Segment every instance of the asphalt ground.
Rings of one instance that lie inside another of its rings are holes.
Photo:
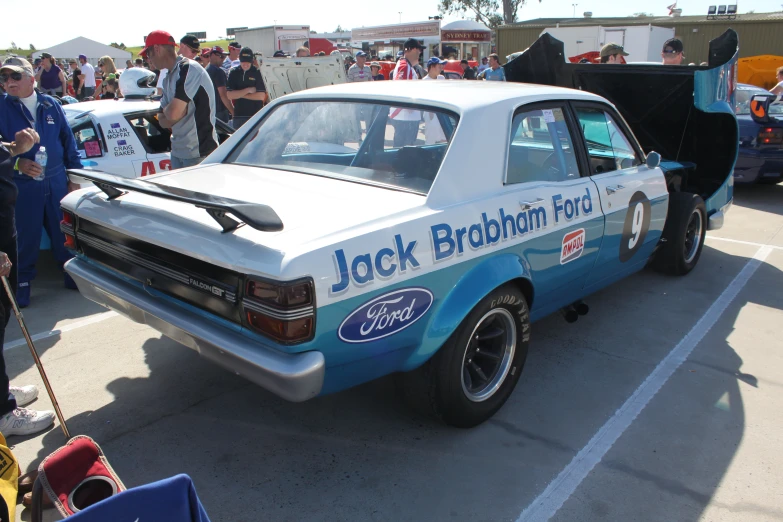
[[[520,382],[509,401],[492,420],[470,431],[450,428],[414,414],[398,399],[390,377],[302,404],[291,404],[201,359],[197,354],[150,329],[108,312],[64,287],[50,259],[43,257],[26,317],[31,332],[40,336],[36,344],[72,433],[90,435],[101,445],[114,468],[129,488],[184,472],[190,475],[212,521],[462,520],[471,521],[754,521],[783,520],[783,341],[783,186],[739,187],[724,229],[709,233],[699,265],[689,276],[675,279],[646,270],[587,298],[591,313],[571,326],[556,314],[533,325],[529,357]],[[13,384],[37,383],[43,392],[32,408],[52,407],[13,318],[4,352]],[[30,469],[65,442],[58,424],[42,435],[8,440],[23,469]],[[29,511],[18,508],[17,520],[30,520]]]

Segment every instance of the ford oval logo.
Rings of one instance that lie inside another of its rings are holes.
[[[387,337],[407,328],[424,316],[431,306],[433,301],[433,294],[425,288],[412,287],[396,290],[375,298],[365,303],[347,316],[338,329],[338,335],[341,340],[350,343],[364,343]]]

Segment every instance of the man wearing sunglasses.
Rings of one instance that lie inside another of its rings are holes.
[[[35,91],[33,70],[29,62],[21,58],[9,58],[0,69],[0,79],[8,95],[0,99],[0,133],[4,136],[15,136],[17,132],[31,127],[40,135],[40,142],[15,160],[13,179],[19,191],[15,213],[19,247],[17,299],[20,306],[25,307],[30,304],[31,283],[35,278],[42,228],[46,229],[51,241],[52,252],[61,269],[63,265],[71,256],[64,246],[64,238],[60,228],[61,215],[60,200],[69,192],[69,183],[65,169],[82,168],[75,140],[63,110],[59,103],[52,97]],[[47,162],[45,167],[35,161],[35,155],[43,146],[46,150]],[[64,274],[65,287],[73,289],[77,288],[70,276]]]
[[[668,40],[664,43],[662,51],[663,65],[681,65],[684,59],[684,47],[682,41],[676,38],[673,38]]]

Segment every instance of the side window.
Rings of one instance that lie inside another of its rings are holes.
[[[96,127],[88,115],[84,115],[77,118],[71,118],[70,114],[66,113],[70,127],[74,135],[78,151],[81,158],[94,158],[103,156],[103,151]]]
[[[562,108],[530,110],[518,113],[513,117],[506,181],[507,185],[535,181],[561,181],[580,178],[572,141]]]
[[[161,153],[170,152],[171,148],[171,134],[170,130],[161,127],[153,113],[146,113],[142,114],[125,117],[148,153]]]
[[[576,113],[586,141],[590,161],[591,175],[639,166],[641,162],[630,142],[612,116],[601,109],[582,107],[577,107]]]

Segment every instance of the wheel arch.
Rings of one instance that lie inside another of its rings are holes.
[[[404,371],[416,368],[431,358],[449,338],[464,319],[482,299],[499,287],[511,283],[522,292],[530,308],[534,298],[534,287],[528,266],[520,256],[508,253],[489,257],[463,274],[451,290],[438,305],[421,344],[408,360]]]

